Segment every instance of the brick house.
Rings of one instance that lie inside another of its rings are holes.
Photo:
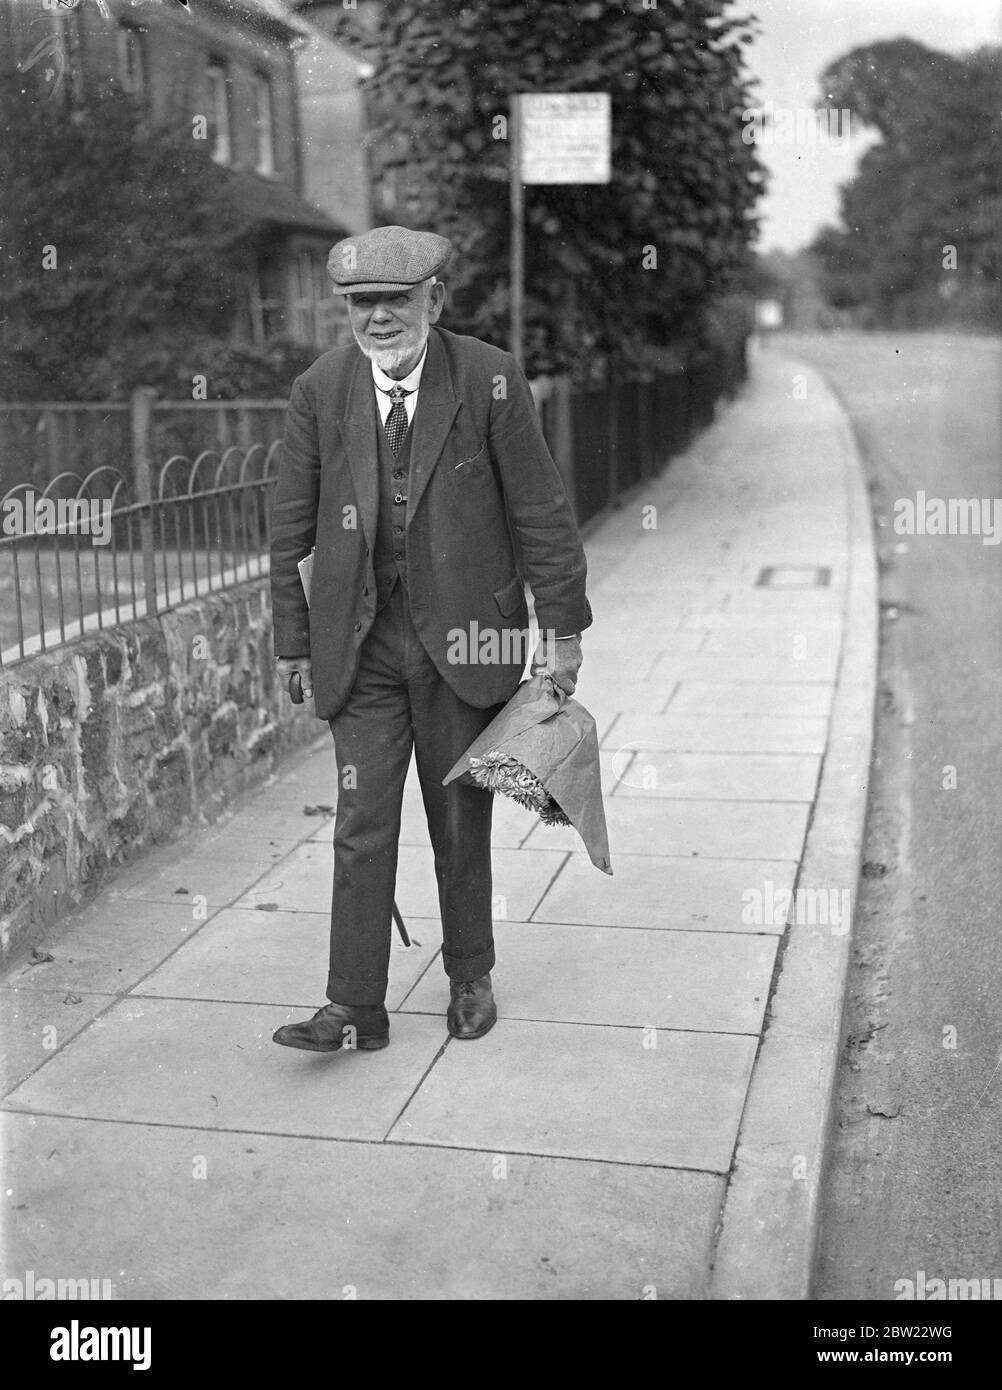
[[[165,0],[0,0],[0,61],[22,63],[48,34],[58,38],[66,63],[66,80],[80,97],[91,83],[113,79],[146,100],[154,120],[176,113],[189,120],[203,114],[212,153],[236,206],[254,229],[253,251],[245,266],[246,293],[232,327],[235,341],[262,344],[277,335],[320,350],[350,338],[343,302],[332,295],[324,264],[332,241],[370,225],[367,174],[360,135],[362,119],[356,60],[276,0],[199,0],[187,7]]]

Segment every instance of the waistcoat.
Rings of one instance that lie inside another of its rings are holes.
[[[377,589],[377,611],[382,607],[392,592],[398,577],[406,588],[407,578],[405,526],[410,473],[411,442],[413,434],[412,421],[397,457],[392,454],[377,410],[378,467],[379,475],[379,501],[375,551],[373,560]]]

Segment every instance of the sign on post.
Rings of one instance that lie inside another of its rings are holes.
[[[611,177],[611,97],[609,93],[561,93],[557,94],[524,94],[520,95],[521,175],[524,184],[577,184],[608,183]]]
[[[527,184],[577,184],[608,183],[611,178],[611,95],[607,93],[527,93],[510,96],[511,321],[510,348],[517,361],[522,362],[524,306],[524,222],[523,187]]]

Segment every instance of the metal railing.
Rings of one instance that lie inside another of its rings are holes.
[[[0,666],[5,666],[89,632],[163,612],[182,603],[268,573],[270,493],[276,481],[275,466],[281,442],[203,451],[193,458],[175,453],[153,474],[151,452],[153,392],[144,388],[134,393],[131,409],[133,477],[107,464],[93,469],[84,476],[65,469],[39,492],[31,483],[20,483],[0,497]]]
[[[190,454],[174,453],[154,475],[152,461],[158,437],[155,414],[163,405],[151,388],[138,388],[129,405],[128,471],[104,463],[83,475],[64,468],[40,491],[30,482],[17,485],[0,497],[0,668],[94,630],[154,615],[210,592],[216,592],[268,573],[270,499],[281,441],[236,445]],[[534,383],[545,436],[562,474],[580,526],[592,526],[627,493],[655,475],[712,420],[718,399],[734,393],[747,372],[744,339],[729,349],[718,349],[682,370],[578,392],[561,380]],[[272,410],[285,403],[257,403]]]
[[[624,494],[658,473],[671,458],[686,448],[698,431],[712,422],[718,400],[733,395],[748,373],[744,338],[729,348],[714,348],[679,372],[657,372],[648,377],[574,392],[566,381],[553,381],[548,391],[539,393],[543,432],[563,477],[580,527],[595,523],[608,508],[616,506]]]
[[[87,474],[95,458],[119,470],[128,479],[132,469],[131,403],[122,399],[91,402],[0,402],[0,458],[5,476],[21,481],[30,480],[41,489],[66,471]],[[248,450],[255,440],[281,436],[286,402],[281,399],[250,399],[211,401],[156,399],[152,405],[151,442],[152,455],[163,458],[179,454],[195,457],[208,446],[222,454],[233,445]]]

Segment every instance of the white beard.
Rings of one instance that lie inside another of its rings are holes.
[[[419,357],[428,338],[430,325],[426,321],[421,328],[417,342],[383,349],[373,349],[366,346],[356,333],[354,334],[356,342],[363,354],[375,363],[377,367],[389,375],[398,368],[410,357],[417,353]]]

